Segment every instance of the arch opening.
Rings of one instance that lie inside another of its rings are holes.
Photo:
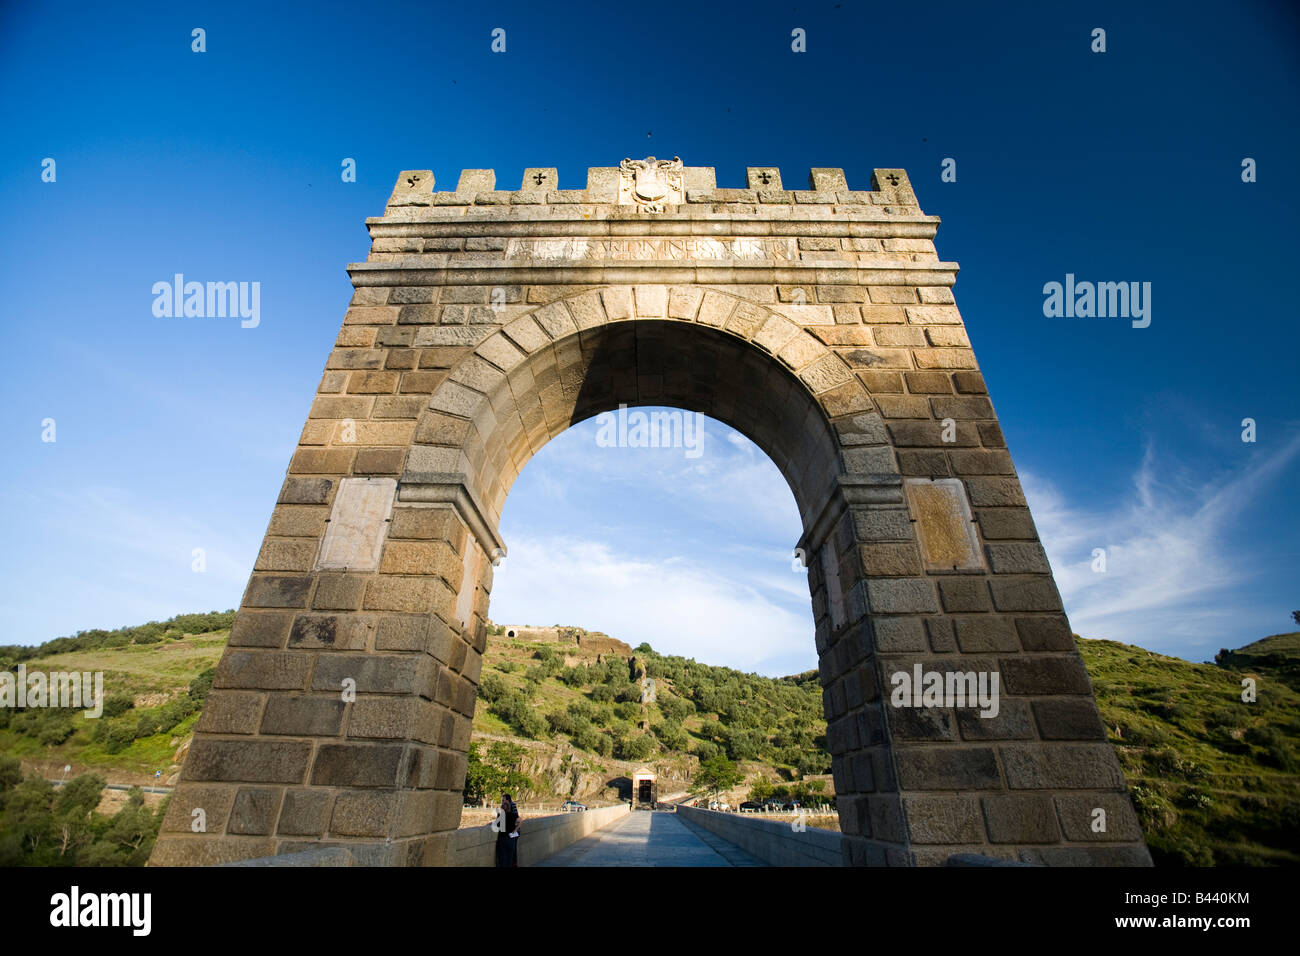
[[[551,439],[575,424],[618,407],[669,406],[714,417],[749,438],[775,463],[792,491],[806,531],[841,468],[832,426],[808,389],[775,358],[742,339],[722,331],[673,321],[643,321],[608,324],[569,335],[540,348],[496,379],[463,419],[437,410],[426,411],[421,430],[463,452],[471,490],[494,525],[499,521],[507,494],[528,460]]]

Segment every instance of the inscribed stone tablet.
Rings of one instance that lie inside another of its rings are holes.
[[[315,569],[377,570],[396,491],[396,478],[348,478],[341,480]]]
[[[907,497],[917,523],[922,553],[927,569],[980,569],[985,568],[964,487],[960,479],[951,478],[943,479],[908,478],[904,481]]]

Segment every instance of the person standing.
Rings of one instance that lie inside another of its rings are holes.
[[[492,826],[497,833],[496,846],[496,867],[517,867],[517,852],[519,833],[519,813],[510,793],[503,793],[498,815]]]

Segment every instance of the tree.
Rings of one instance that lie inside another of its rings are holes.
[[[693,789],[706,791],[715,798],[721,792],[736,786],[744,780],[743,775],[732,761],[721,755],[719,755],[702,762],[693,782]]]
[[[755,776],[751,785],[750,794],[750,799],[760,803],[772,796],[773,784],[765,777],[760,774]]]
[[[106,784],[106,778],[88,773],[79,775],[61,787],[53,798],[51,808],[53,828],[53,835],[61,862],[71,862],[77,851],[94,840],[92,815],[100,801],[102,792]]]
[[[501,790],[504,782],[504,775],[499,769],[483,760],[479,752],[477,743],[472,743],[467,754],[467,766],[464,793],[464,801],[468,803],[485,803],[488,797]]]
[[[648,736],[641,734],[634,734],[620,739],[617,754],[620,759],[631,760],[642,760],[649,756],[655,748],[653,740]]]
[[[23,776],[19,760],[4,754],[0,754],[0,793],[11,789],[21,783]]]

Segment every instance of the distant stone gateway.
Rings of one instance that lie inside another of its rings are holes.
[[[838,809],[844,865],[934,865],[972,856],[1039,864],[1150,865],[1149,855],[953,295],[957,264],[939,260],[933,241],[940,220],[923,214],[903,169],[875,169],[870,189],[850,189],[842,169],[812,169],[808,190],[786,190],[776,167],[748,168],[746,188],[717,188],[713,169],[651,158],[589,170],[586,189],[556,190],[556,169],[525,169],[519,190],[497,190],[493,170],[463,170],[454,191],[436,191],[430,170],[402,171],[383,216],[369,220],[371,255],[349,268],[355,290],[324,372],[152,856],[151,865],[213,864],[342,845],[361,863],[442,866],[453,860],[495,560],[506,551],[497,526],[511,484],[534,453],[573,424],[623,406],[666,405],[715,417],[748,436],[770,456],[790,485],[800,513]],[[924,671],[999,676],[996,717],[971,706],[891,706],[889,675]]]

